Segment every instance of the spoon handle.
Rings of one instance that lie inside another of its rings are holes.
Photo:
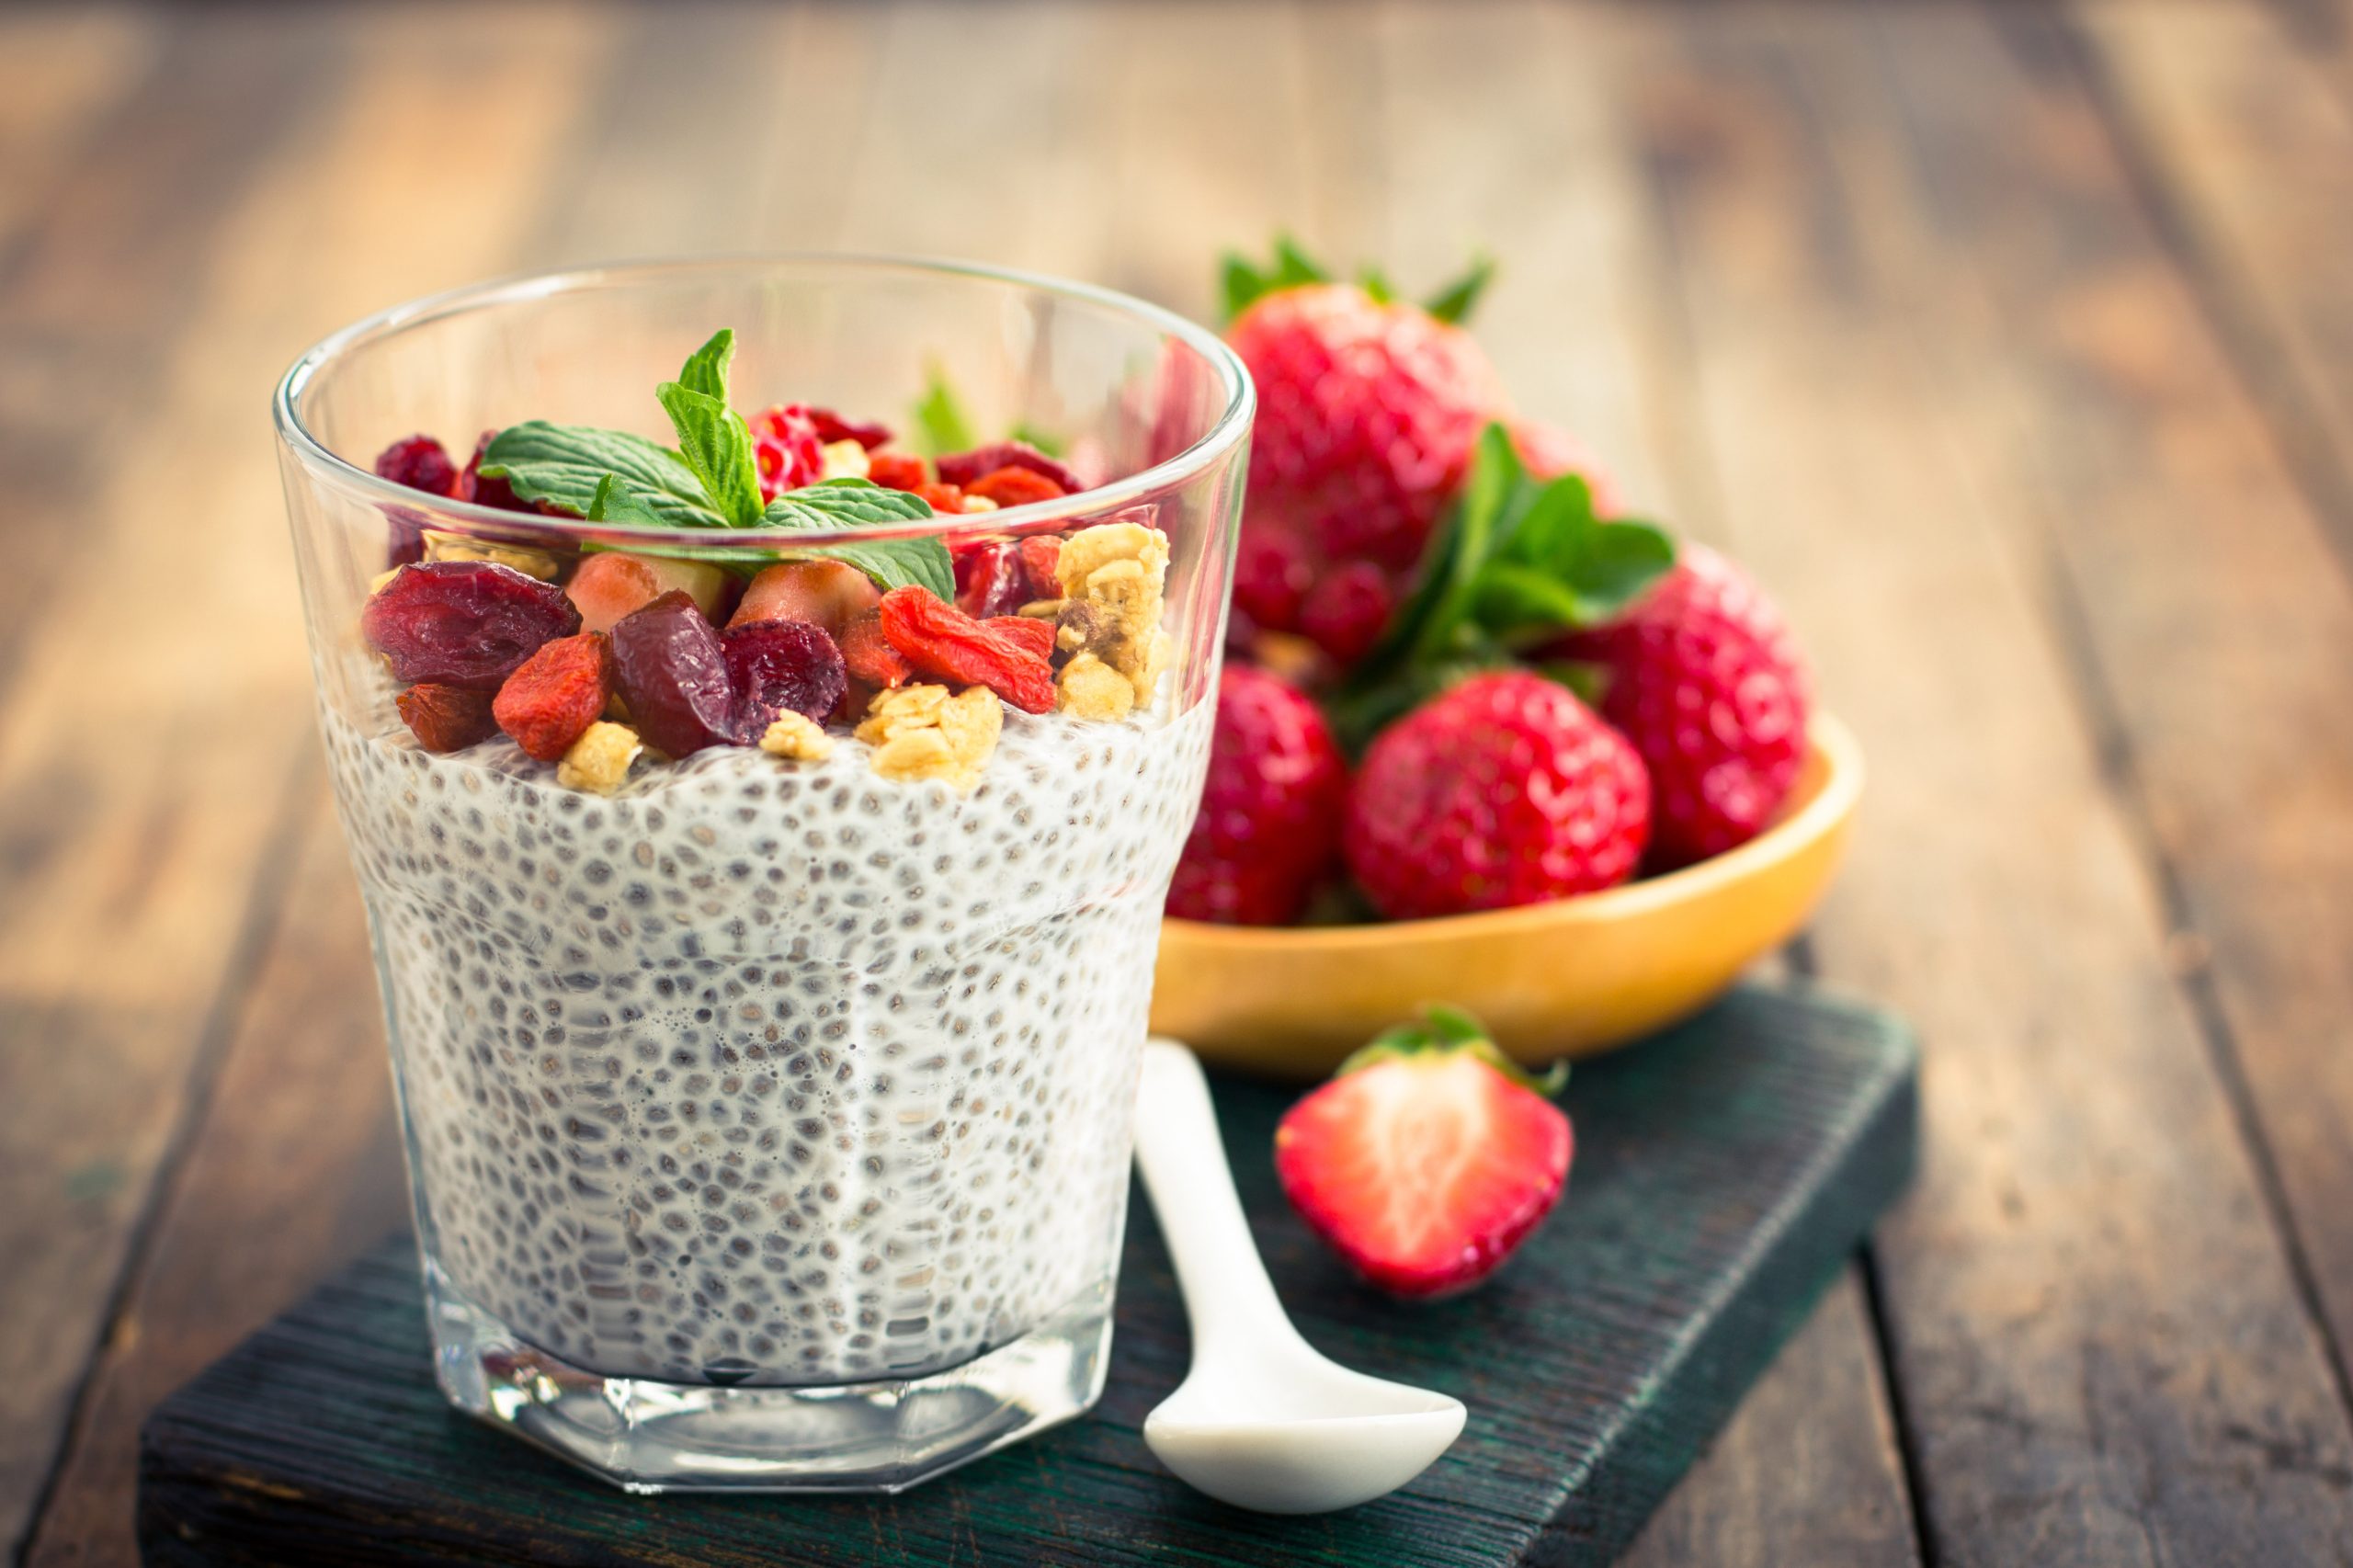
[[[1265,1270],[1235,1192],[1205,1079],[1195,1056],[1180,1043],[1155,1037],[1144,1046],[1136,1140],[1136,1158],[1176,1268],[1192,1331],[1196,1361],[1224,1347],[1239,1353],[1269,1348],[1269,1337],[1297,1338]]]

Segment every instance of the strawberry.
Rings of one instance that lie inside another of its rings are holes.
[[[1390,918],[1414,918],[1531,903],[1608,887],[1630,878],[1638,865],[1650,826],[1649,782],[1635,750],[1559,683],[1527,671],[1495,671],[1465,678],[1381,733],[1367,753],[1349,797],[1343,838],[1347,865],[1370,903]]]
[[[1244,533],[1250,544],[1273,550],[1281,564],[1261,565],[1252,576],[1299,587],[1331,565],[1362,560],[1388,574],[1396,599],[1445,504],[1460,484],[1480,427],[1506,403],[1492,365],[1474,341],[1455,324],[1469,308],[1475,280],[1427,308],[1392,300],[1381,286],[1333,282],[1285,244],[1272,276],[1228,261],[1229,343],[1247,366],[1258,392]],[[1245,591],[1241,607],[1260,628],[1302,631],[1280,592],[1259,603]]]
[[[1172,882],[1166,908],[1175,916],[1231,924],[1277,925],[1296,919],[1309,893],[1334,859],[1347,786],[1346,763],[1326,722],[1310,699],[1268,673],[1245,665],[1228,665],[1222,676],[1211,757],[1201,805]]]
[[[1370,1282],[1404,1297],[1429,1298],[1464,1290],[1492,1273],[1554,1206],[1564,1189],[1574,1142],[1570,1121],[1549,1099],[1565,1076],[1564,1065],[1541,1083],[1530,1078],[1491,1042],[1477,1021],[1454,1007],[1430,1006],[1420,1023],[1393,1028],[1347,1061],[1335,1079],[1290,1108],[1275,1134],[1275,1164],[1286,1194],[1309,1225]]]
[[[715,616],[730,580],[715,563],[616,551],[600,551],[585,557],[564,590],[579,611],[585,631],[608,631],[621,619],[671,590],[687,592],[708,619]]]
[[[1653,787],[1652,861],[1662,868],[1684,865],[1730,849],[1757,835],[1786,799],[1803,762],[1810,686],[1794,641],[1779,609],[1742,572],[1707,547],[1686,543],[1675,568],[1619,619],[1563,640],[1549,650],[1558,657],[1599,665],[1606,673],[1601,714],[1628,737],[1649,770]]]
[[[856,619],[879,603],[881,593],[868,574],[839,560],[813,559],[784,562],[763,569],[748,583],[729,624],[739,625],[767,619],[800,619],[819,627],[836,638]]]

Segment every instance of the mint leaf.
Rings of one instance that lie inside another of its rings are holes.
[[[1051,458],[1061,459],[1065,455],[1066,444],[1061,438],[1025,420],[1015,422],[1008,435],[1008,440],[1026,444]]]
[[[722,329],[688,359],[677,379],[678,384],[724,403],[728,401],[728,369],[733,352],[734,341],[732,329]]]
[[[920,496],[875,485],[866,479],[842,478],[789,492],[770,503],[761,521],[767,527],[824,529],[923,520],[934,513]],[[923,586],[945,600],[954,598],[953,564],[944,543],[934,537],[823,545],[787,553],[813,555],[842,560],[864,572],[885,589],[910,585]]]
[[[699,478],[713,509],[732,527],[752,527],[760,520],[762,506],[757,468],[748,427],[722,400],[673,381],[656,388],[656,394],[676,430],[684,460]]]
[[[926,393],[912,410],[920,445],[927,456],[965,451],[980,444],[965,412],[941,368],[936,362],[927,368]]]
[[[543,504],[575,516],[585,517],[602,481],[614,476],[665,526],[680,528],[722,528],[728,522],[713,510],[697,476],[676,454],[646,438],[624,432],[534,420],[507,426],[497,434],[484,453],[481,472],[487,477],[505,478],[521,500]]]
[[[1424,303],[1425,312],[1440,322],[1458,324],[1467,319],[1479,298],[1495,275],[1495,264],[1492,257],[1483,254],[1476,256],[1464,275],[1449,284]]]
[[[663,517],[654,509],[635,494],[616,475],[608,473],[600,481],[585,514],[587,520],[623,523],[637,526],[665,527]]]

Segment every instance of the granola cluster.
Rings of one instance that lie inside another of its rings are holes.
[[[870,764],[877,776],[905,782],[939,778],[961,792],[969,792],[978,782],[996,746],[1003,724],[1003,710],[995,693],[976,685],[953,694],[943,685],[918,682],[878,694],[855,735],[875,748]]]
[[[1081,530],[1063,541],[1055,570],[1064,594],[1057,615],[1056,646],[1066,657],[1058,678],[1062,707],[1080,719],[1116,720],[1152,700],[1159,674],[1170,658],[1170,639],[1162,625],[1168,552],[1166,538],[1160,530],[1134,523],[1109,523]]]

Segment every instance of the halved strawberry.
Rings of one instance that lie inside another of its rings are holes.
[[[707,619],[717,619],[729,578],[717,565],[703,562],[608,551],[591,554],[582,561],[565,590],[580,612],[585,631],[606,632],[620,620],[671,590],[686,591]]]
[[[1547,1099],[1565,1078],[1564,1065],[1542,1082],[1529,1077],[1487,1039],[1483,1025],[1457,1008],[1432,1006],[1420,1022],[1392,1028],[1344,1063],[1336,1078],[1292,1107],[1274,1138],[1277,1172],[1290,1199],[1313,1229],[1370,1282],[1401,1296],[1428,1299],[1466,1289],[1492,1273],[1552,1209],[1564,1189],[1574,1142],[1568,1118]]]

